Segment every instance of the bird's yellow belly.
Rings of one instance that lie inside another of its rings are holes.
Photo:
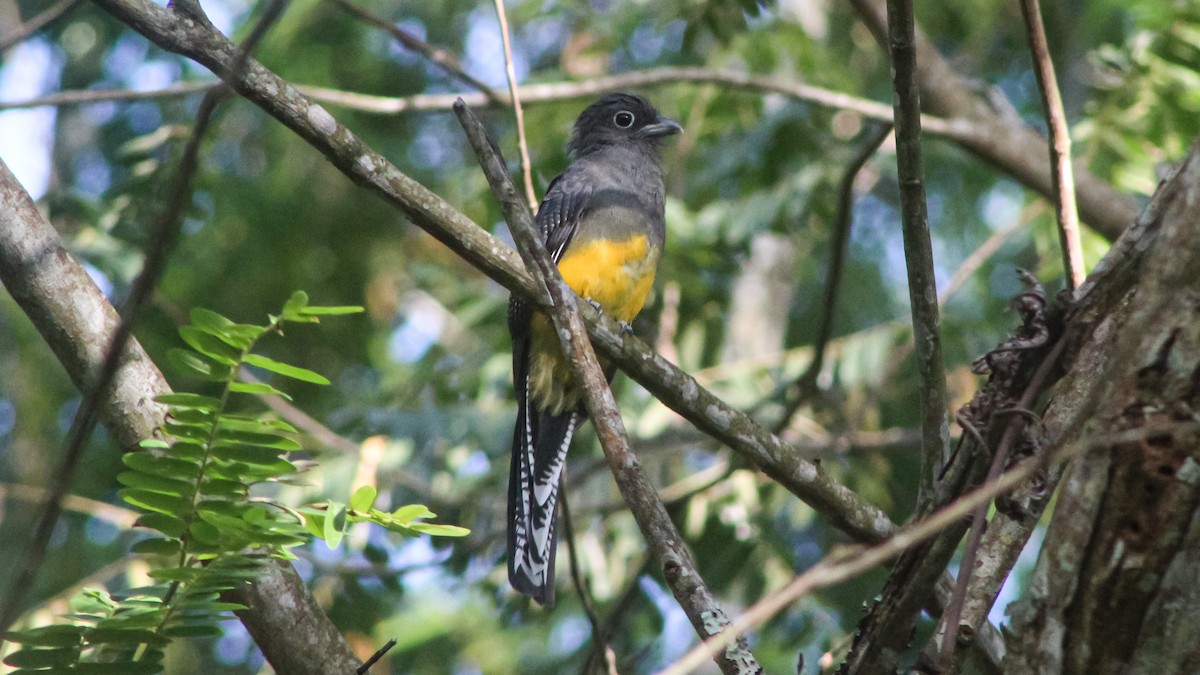
[[[641,235],[625,241],[593,240],[569,248],[557,266],[565,281],[580,297],[591,299],[600,305],[608,316],[621,322],[632,322],[644,305],[654,282],[659,250],[649,244],[647,236]],[[528,390],[537,408],[556,415],[574,409],[580,402],[581,392],[574,382],[548,317],[537,313],[532,322]]]

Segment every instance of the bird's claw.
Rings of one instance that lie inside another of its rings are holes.
[[[599,314],[603,316],[606,314],[604,309],[600,303],[590,297],[585,296],[581,298],[592,306],[597,312]],[[633,334],[633,328],[631,324],[625,321],[617,320],[617,322],[625,334]]]

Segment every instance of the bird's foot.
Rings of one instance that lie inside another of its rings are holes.
[[[605,311],[602,305],[591,297],[583,296],[582,299],[592,306],[600,315],[606,315]],[[633,334],[633,328],[631,324],[624,321],[617,320],[617,322],[623,331],[627,334]]]

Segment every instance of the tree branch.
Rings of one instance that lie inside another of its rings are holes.
[[[1050,133],[1049,155],[1052,171],[1053,198],[1067,288],[1073,291],[1081,285],[1086,275],[1082,255],[1071,153],[1070,134],[1041,16],[1038,0],[1020,0],[1044,112]]]
[[[927,217],[920,139],[921,128],[919,91],[917,87],[912,0],[888,0],[889,40],[893,77],[898,176],[899,180],[903,238],[921,402],[923,461],[918,492],[918,503],[941,504],[946,495],[935,496],[934,481],[946,459],[949,440],[946,383],[941,351],[940,324],[932,249]]]

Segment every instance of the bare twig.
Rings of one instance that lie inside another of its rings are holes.
[[[917,500],[931,502],[934,498],[934,479],[947,457],[948,437],[946,382],[941,351],[939,315],[931,240],[928,227],[920,139],[921,128],[919,91],[916,76],[912,0],[888,0],[889,43],[892,61],[898,173],[903,224],[903,239],[920,387],[923,442],[923,462]]]
[[[958,625],[983,531],[988,507],[986,502],[979,505],[973,513],[971,527],[960,565],[960,572],[956,582],[955,590],[940,622],[950,628],[944,632],[938,655],[940,662],[944,665],[952,662],[957,633],[955,629]],[[1043,390],[1043,385],[1051,370],[1059,361],[1067,342],[1060,338],[1044,358],[1031,379],[1017,406],[1028,410]],[[1007,424],[1002,438],[994,453],[984,484],[996,481],[1003,470],[1013,443],[1021,426],[1022,416],[1014,416]]]
[[[891,123],[893,110],[885,104],[789,79],[702,68],[663,67],[591,79],[586,81],[527,84],[521,87],[522,104],[557,102],[595,97],[602,94],[631,88],[663,86],[681,83],[712,84],[758,94],[775,93],[824,107],[855,112],[869,119]],[[447,111],[459,97],[472,107],[496,107],[509,105],[507,93],[497,92],[499,103],[480,92],[466,92],[392,97],[378,96],[308,85],[292,85],[299,91],[315,100],[366,113],[391,115],[406,112]],[[68,105],[186,95],[216,84],[181,85],[150,92],[137,92],[126,90],[72,91],[22,101],[0,102],[0,110],[53,105]],[[925,115],[923,119],[923,131],[962,142],[973,137],[973,127],[969,123]]]
[[[501,157],[486,135],[482,125],[460,102],[455,110],[505,216],[523,258],[544,284],[552,303],[549,313],[576,382],[582,385],[586,407],[619,489],[660,565],[668,585],[698,634],[703,639],[722,631],[728,621],[700,576],[690,552],[629,445],[628,437],[603,371],[592,349],[584,322],[577,309],[575,294],[562,278],[539,236],[532,214],[521,204]],[[725,673],[755,672],[758,663],[741,640],[735,635],[729,642],[739,641],[735,646],[713,657]]]
[[[527,202],[531,211],[536,214],[539,204],[532,182],[532,171],[525,129],[523,112],[513,59],[507,19],[503,0],[494,0],[502,40],[506,71],[517,128],[519,153],[522,176]]]
[[[659,675],[683,675],[691,672],[717,651],[726,646],[729,636],[757,627],[799,598],[815,590],[831,586],[859,575],[936,535],[942,530],[974,510],[1028,480],[1051,463],[1061,463],[1076,455],[1094,448],[1136,441],[1164,434],[1185,434],[1200,430],[1200,423],[1187,422],[1150,428],[1143,427],[1123,432],[1103,435],[1062,445],[1042,457],[1026,460],[926,517],[898,531],[884,542],[868,547],[860,545],[845,546],[833,552],[802,575],[797,576],[786,586],[755,604],[730,624],[730,631],[714,637],[695,647]]]
[[[1081,285],[1086,275],[1082,255],[1072,162],[1069,130],[1041,16],[1038,0],[1019,0],[1025,23],[1040,94],[1050,134],[1049,153],[1052,172],[1053,197],[1068,290],[1073,291]]]
[[[596,614],[590,590],[580,568],[578,560],[577,543],[574,530],[574,523],[568,501],[568,490],[560,490],[558,497],[562,513],[563,538],[567,546],[569,567],[572,581],[590,626],[594,645],[598,649],[606,647],[601,633],[599,621]]]
[[[482,93],[494,103],[503,104],[507,102],[503,95],[466,71],[457,57],[449,51],[433,45],[402,29],[394,23],[367,10],[347,0],[332,0],[350,14],[387,32],[398,42],[406,48],[420,54],[428,60],[436,64],[458,80]]]
[[[790,387],[792,394],[787,402],[775,431],[780,432],[788,426],[793,415],[815,389],[823,364],[827,345],[831,336],[833,319],[853,220],[854,186],[858,174],[894,129],[891,124],[883,124],[868,136],[862,147],[855,154],[844,173],[839,187],[836,224],[830,246],[830,261],[827,270],[822,312],[813,346],[813,358],[803,374]]]
[[[1010,237],[1027,225],[1037,215],[1041,212],[1041,202],[1027,205],[1013,221],[995,232],[962,261],[944,288],[939,291],[938,298],[939,307],[944,307],[949,299],[987,260],[991,258]]]
[[[363,675],[389,651],[397,644],[397,638],[391,638],[360,666],[356,670],[357,675]]]
[[[13,29],[0,36],[0,52],[5,51],[17,43],[27,38],[35,32],[69,12],[85,1],[83,0],[61,0],[37,15]]]

